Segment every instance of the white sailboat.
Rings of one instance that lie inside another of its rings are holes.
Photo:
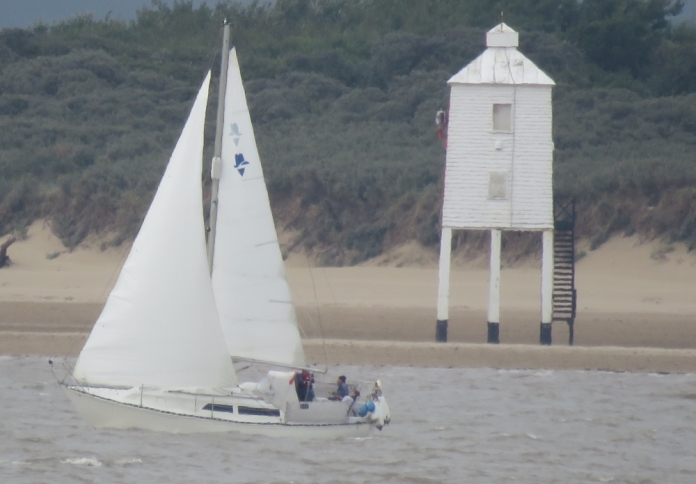
[[[172,432],[238,432],[263,435],[330,438],[365,435],[389,422],[389,409],[377,381],[370,395],[352,403],[319,398],[308,402],[298,400],[292,369],[307,367],[273,221],[235,50],[228,49],[229,29],[226,24],[220,98],[225,109],[218,113],[218,133],[212,171],[214,184],[208,251],[204,234],[201,181],[204,124],[210,74],[206,76],[156,194],[116,284],[81,353],[71,375],[61,382],[71,401],[88,422],[96,427],[135,428]],[[232,359],[241,359],[286,369],[270,372],[259,382],[238,382]]]

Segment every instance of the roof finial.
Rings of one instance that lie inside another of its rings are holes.
[[[504,24],[504,11],[502,10],[501,9],[500,16],[501,22],[500,20],[501,25]]]

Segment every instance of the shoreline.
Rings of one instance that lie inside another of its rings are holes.
[[[363,306],[335,304],[317,306],[297,306],[297,316],[301,334],[304,339],[322,339],[421,342],[433,342],[435,334],[435,309],[428,307]],[[696,318],[689,314],[599,311],[585,310],[579,313],[575,325],[575,346],[601,346],[634,347],[676,349],[696,349]],[[64,333],[68,332],[89,333],[105,303],[0,301],[0,332]],[[501,310],[500,341],[504,344],[525,344],[536,346],[539,341],[539,316],[536,310],[505,308]],[[486,313],[484,309],[455,306],[450,309],[448,340],[454,343],[485,343],[487,338]],[[565,346],[568,340],[568,325],[558,322],[553,325],[553,346]]]
[[[317,366],[332,365],[360,365],[435,368],[487,368],[505,370],[569,370],[648,373],[696,373],[696,349],[673,349],[605,346],[536,346],[520,344],[446,343],[423,342],[304,339],[303,344],[308,364]],[[77,356],[88,335],[74,332],[56,333],[10,332],[0,332],[0,355],[16,357],[38,356],[51,357]]]
[[[338,340],[305,339],[303,343],[308,364],[320,366],[331,365],[359,365],[434,368],[488,368],[504,370],[562,370],[623,372],[638,373],[696,373],[696,349],[630,348],[611,346],[535,346],[518,344],[436,343],[392,341]],[[36,356],[50,357],[76,356],[87,338],[87,333],[36,333],[0,331],[0,355],[17,357]],[[31,352],[38,347],[57,350],[70,348],[70,354],[48,354]],[[9,352],[6,343],[12,344],[13,350]]]
[[[696,349],[629,348],[608,346],[536,346],[516,344],[443,343],[372,341],[325,340],[329,366],[337,364],[414,367],[460,368],[486,368],[510,370],[535,369],[542,370],[573,370],[646,373],[696,373]],[[322,340],[303,340],[308,361],[323,363],[324,356]]]
[[[577,370],[686,373],[696,373],[696,327],[691,316],[675,314],[624,314],[583,312],[576,322],[575,347],[567,346],[567,325],[562,322],[553,324],[553,346],[539,346],[539,320],[535,311],[503,312],[500,346],[486,344],[485,311],[459,307],[451,308],[449,327],[449,343],[434,343],[435,320],[432,308],[398,308],[385,306],[363,307],[335,305],[316,307],[298,307],[297,313],[308,363],[419,367]],[[103,307],[103,303],[0,301],[0,355],[16,356],[77,357]]]

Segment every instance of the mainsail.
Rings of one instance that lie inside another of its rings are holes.
[[[231,355],[289,365],[304,366],[305,360],[293,305],[276,233],[241,77],[235,49],[231,49],[229,61],[224,116],[224,126],[222,146],[222,168],[220,179],[217,226],[212,274],[213,288],[225,340]]]
[[[76,364],[74,377],[83,384],[132,387],[144,385],[170,389],[196,388],[211,389],[236,385],[236,376],[227,352],[220,327],[208,269],[203,228],[201,178],[204,123],[210,76],[210,72],[202,85],[159,187],[114,288]]]

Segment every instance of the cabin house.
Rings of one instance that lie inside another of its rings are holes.
[[[553,206],[552,173],[553,148],[552,133],[552,88],[556,83],[518,50],[518,33],[502,22],[486,34],[487,49],[477,58],[452,77],[447,83],[451,86],[444,190],[436,340],[446,341],[449,299],[449,278],[452,229],[491,230],[491,249],[488,316],[488,343],[499,343],[500,269],[501,231],[541,231],[543,241],[541,307],[541,332],[550,331],[552,316],[553,266]]]

